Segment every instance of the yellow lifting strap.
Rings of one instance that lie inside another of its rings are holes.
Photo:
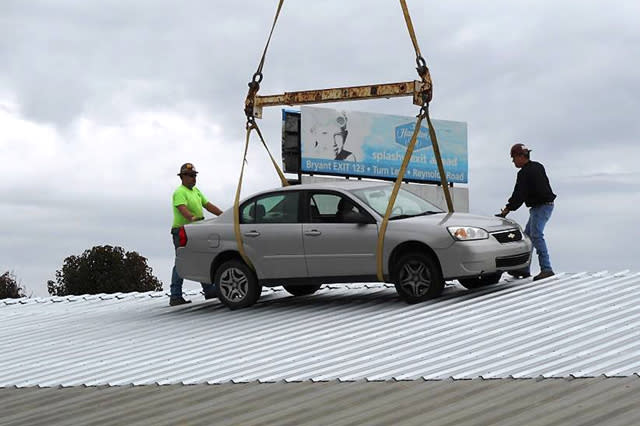
[[[421,110],[421,112],[418,117],[411,140],[408,146],[400,169],[392,190],[386,210],[378,235],[376,256],[377,264],[377,277],[379,281],[385,281],[383,273],[383,257],[384,239],[390,216],[402,181],[407,167],[413,152],[422,121],[425,117],[426,113]]]
[[[249,127],[247,128],[245,145],[243,159],[233,207],[234,217],[234,231],[239,253],[247,265],[249,265],[253,270],[253,265],[244,250],[240,229],[239,220],[239,203],[243,177],[250,137],[251,130],[255,129],[259,136],[261,141],[267,152],[278,174],[283,186],[288,186],[289,184],[282,171],[273,157],[256,123],[254,123]]]
[[[404,17],[407,25],[408,31],[412,41],[417,58],[422,56],[421,55],[419,47],[415,33],[412,23],[409,11],[405,0],[400,0],[401,8],[402,8]]]
[[[250,138],[251,131],[255,130],[268,154],[283,186],[288,186],[289,184],[282,171],[273,157],[253,116],[253,106],[255,101],[255,97],[259,89],[263,77],[262,71],[268,47],[284,0],[280,0],[277,9],[271,29],[260,61],[257,70],[254,74],[252,80],[249,84],[249,91],[245,103],[245,113],[247,117],[245,146],[244,151],[241,169],[233,206],[234,218],[234,232],[239,253],[247,265],[254,269],[253,264],[248,257],[244,249],[239,222],[239,203],[244,171]]]
[[[423,104],[418,117],[411,140],[408,146],[400,169],[397,176],[378,235],[376,256],[377,270],[377,279],[380,281],[385,281],[383,270],[383,262],[384,240],[388,224],[389,218],[393,209],[399,189],[414,149],[423,119],[427,119],[430,135],[441,178],[441,183],[443,187],[449,211],[453,213],[453,204],[448,189],[446,177],[441,159],[435,131],[429,116],[429,111],[428,106],[431,99],[432,92],[430,91],[422,101]],[[431,81],[429,72],[424,59],[421,55],[419,47],[407,5],[405,0],[400,0],[401,5],[409,34],[413,44],[416,55],[417,71],[424,82],[428,82],[431,88]]]

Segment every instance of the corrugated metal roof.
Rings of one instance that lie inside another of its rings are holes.
[[[636,375],[624,378],[530,379],[463,380],[380,382],[349,382],[259,383],[185,386],[181,385],[149,386],[0,389],[0,424],[7,425],[159,425],[305,425],[426,425],[559,425],[640,425],[640,378]]]
[[[566,274],[534,283],[529,280],[505,282],[480,291],[468,291],[457,285],[449,285],[440,299],[410,306],[399,300],[392,286],[380,284],[325,287],[313,296],[291,297],[283,291],[266,289],[259,303],[250,309],[230,311],[216,301],[205,303],[200,295],[192,305],[169,308],[166,295],[155,293],[0,301],[0,313],[3,325],[0,331],[0,387],[122,385],[269,382],[441,379],[630,376],[640,371],[640,274],[627,272]]]

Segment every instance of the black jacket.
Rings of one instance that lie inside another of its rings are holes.
[[[528,161],[520,170],[517,175],[516,183],[512,195],[508,201],[507,208],[511,211],[515,211],[524,203],[529,207],[533,207],[548,203],[553,202],[556,197],[552,190],[543,165],[534,161]]]

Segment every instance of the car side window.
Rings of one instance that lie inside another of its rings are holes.
[[[249,224],[272,223],[297,223],[299,215],[298,208],[299,192],[295,191],[288,191],[279,193],[267,195],[253,200],[245,205],[241,208],[241,223]]]
[[[309,198],[309,207],[310,219],[312,223],[348,223],[353,222],[354,215],[361,211],[350,199],[341,195],[332,193],[312,193]]]
[[[249,224],[256,223],[255,216],[256,218],[256,205],[255,200],[251,202],[244,205],[240,208],[240,223]]]

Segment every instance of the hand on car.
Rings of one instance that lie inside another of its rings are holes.
[[[500,213],[495,215],[496,217],[500,217],[505,218],[510,211],[507,207],[506,207],[502,209]]]

